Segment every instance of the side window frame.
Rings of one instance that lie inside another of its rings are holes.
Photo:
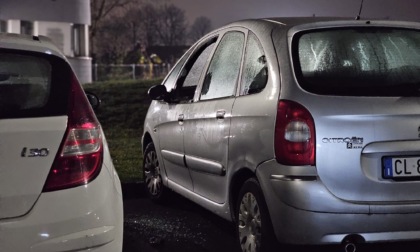
[[[173,91],[176,87],[180,73],[183,68],[185,64],[185,63],[190,56],[193,51],[193,47],[186,52],[184,54],[175,64],[172,68],[169,73],[166,77],[162,82],[162,86],[163,84],[166,88],[168,93]],[[175,79],[173,81],[173,85],[166,85],[171,78]]]
[[[249,30],[248,30],[246,38],[246,42],[244,48],[243,56],[240,79],[238,81],[237,92],[237,96],[243,96],[260,93],[264,90],[268,83],[269,78],[268,63],[266,53],[263,46],[261,42],[256,34]],[[246,69],[247,52],[249,48],[249,42],[252,35],[254,37],[256,42],[257,42],[257,45],[262,52],[263,54],[266,66],[265,65],[266,70],[266,74],[267,76],[265,82],[265,84],[263,88],[257,92],[253,93],[244,93],[244,89],[245,89],[243,81],[244,77],[244,72]]]
[[[212,100],[223,99],[229,98],[237,96],[242,74],[242,70],[244,62],[244,56],[246,43],[248,34],[248,30],[244,28],[240,27],[230,27],[220,32],[219,36],[212,53],[210,58],[209,56],[209,58],[200,80],[200,86],[197,88],[195,97],[194,98],[194,102],[203,102]],[[220,44],[223,38],[226,34],[232,32],[239,32],[243,33],[244,37],[244,42],[242,47],[240,63],[239,64],[239,70],[234,89],[232,96],[227,96],[215,98],[211,99],[201,100],[201,91],[203,87],[203,83],[205,79],[206,74],[215,55],[214,55]]]
[[[214,33],[205,38],[203,41],[198,43],[191,48],[184,56],[187,56],[180,59],[179,64],[183,64],[180,68],[176,70],[177,72],[174,85],[171,90],[167,90],[170,94],[170,103],[183,103],[194,102],[197,92],[201,85],[202,76],[199,77],[194,93],[191,100],[178,100],[177,97],[180,91],[184,84],[184,82],[190,71],[203,51],[209,46],[214,45],[210,52],[202,71],[201,75],[206,71],[208,64],[209,60],[212,56],[218,42],[219,37],[219,33]],[[168,79],[172,73],[166,78]],[[167,79],[163,83],[164,85]],[[174,71],[176,67],[174,67]]]

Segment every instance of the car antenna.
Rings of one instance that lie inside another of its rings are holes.
[[[359,12],[356,18],[356,20],[360,20],[360,16],[362,11],[363,5],[363,1],[365,0],[361,0],[361,2]]]

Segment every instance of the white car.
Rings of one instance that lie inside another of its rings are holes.
[[[66,59],[46,37],[11,34],[0,34],[0,251],[105,251],[116,252],[122,250],[123,230],[123,210],[121,184],[113,165],[102,129],[82,88]]]

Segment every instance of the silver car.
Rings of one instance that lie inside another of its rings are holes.
[[[97,97],[91,95],[87,97],[67,60],[47,37],[0,33],[0,251],[20,252],[75,251],[121,252],[123,240],[123,206],[120,180],[114,168],[103,131],[88,100],[98,101]]]
[[[156,201],[163,200],[169,188],[224,218],[236,223],[238,247],[245,251],[266,251],[278,243],[301,244],[343,244],[348,251],[353,251],[359,243],[370,242],[415,240],[420,238],[420,24],[411,22],[354,20],[318,18],[274,18],[268,19],[238,21],[210,33],[193,45],[178,62],[163,82],[149,90],[149,96],[153,99],[145,121],[143,138],[145,182],[149,196]]]

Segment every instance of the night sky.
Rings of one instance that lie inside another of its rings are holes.
[[[216,28],[234,20],[250,18],[285,16],[283,17],[298,16],[311,16],[315,14],[317,16],[333,16],[356,17],[358,13],[361,0],[210,0],[169,0],[173,3],[184,10],[189,22],[192,23],[196,17],[205,16],[211,19],[213,28]],[[416,0],[364,0],[361,18],[384,18],[415,21],[420,21],[420,1]]]

